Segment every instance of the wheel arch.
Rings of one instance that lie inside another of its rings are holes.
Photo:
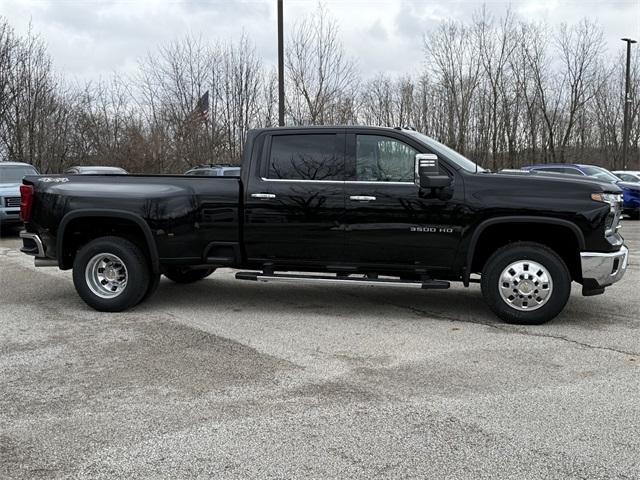
[[[65,245],[68,241],[68,230],[69,226],[78,221],[84,219],[99,219],[105,222],[109,221],[124,222],[134,227],[144,242],[146,247],[146,254],[149,260],[152,272],[156,274],[160,272],[160,266],[158,250],[153,235],[149,226],[142,217],[134,213],[122,210],[92,209],[80,209],[68,213],[64,216],[57,229],[56,242],[56,251],[59,267],[62,269],[71,269],[71,265],[67,260],[65,253]]]
[[[579,252],[585,250],[585,241],[583,233],[577,225],[569,220],[554,218],[531,216],[507,216],[505,217],[497,217],[488,219],[480,223],[475,229],[471,237],[466,257],[465,266],[462,279],[465,286],[468,286],[470,282],[470,275],[474,271],[474,267],[477,263],[478,248],[485,236],[487,234],[497,227],[505,228],[511,225],[516,225],[520,230],[524,226],[546,225],[564,231],[571,232],[572,238],[575,242],[578,252],[574,252],[579,256]],[[540,242],[553,248],[551,242]],[[518,238],[518,240],[530,240],[527,238]],[[496,242],[499,248],[502,242]],[[576,274],[574,265],[574,270],[572,273]]]

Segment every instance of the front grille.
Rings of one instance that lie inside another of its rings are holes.
[[[8,207],[20,207],[21,197],[5,197],[5,206]]]

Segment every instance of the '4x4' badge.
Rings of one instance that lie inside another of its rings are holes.
[[[65,177],[44,177],[39,179],[41,182],[50,183],[64,183],[69,181],[69,179]]]

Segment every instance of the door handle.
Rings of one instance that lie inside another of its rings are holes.
[[[253,198],[266,199],[272,199],[276,198],[276,195],[275,194],[265,193],[255,193],[251,194],[252,199]]]
[[[359,201],[364,202],[373,201],[377,200],[375,196],[349,196],[350,200],[355,201]]]

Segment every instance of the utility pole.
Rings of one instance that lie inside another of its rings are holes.
[[[622,41],[627,42],[626,67],[626,76],[625,87],[624,108],[623,131],[623,142],[622,159],[623,169],[628,169],[628,149],[630,125],[629,112],[632,101],[630,94],[630,68],[631,48],[631,44],[638,43],[634,40],[629,38],[622,38]]]
[[[278,96],[279,106],[278,110],[279,126],[284,126],[285,122],[284,118],[285,102],[284,75],[284,50],[283,27],[283,0],[277,0],[278,30]]]

